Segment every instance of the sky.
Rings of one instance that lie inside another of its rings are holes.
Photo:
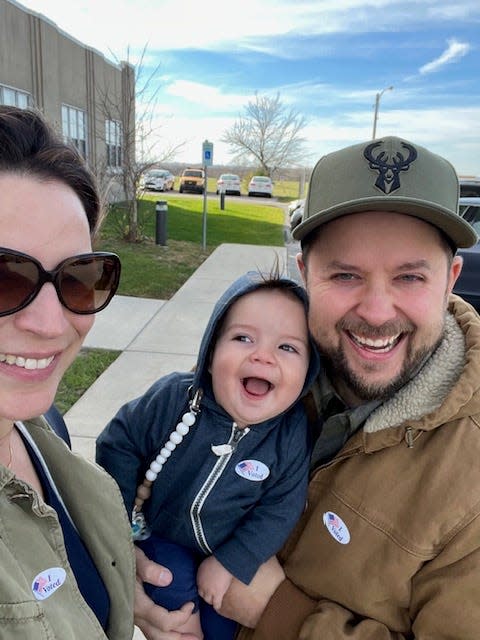
[[[303,165],[310,168],[325,153],[372,138],[376,98],[379,94],[376,136],[399,135],[446,157],[461,175],[480,175],[480,4],[479,0],[273,0],[244,0],[226,3],[219,0],[80,0],[69,3],[58,0],[25,0],[20,4],[53,20],[60,29],[114,61],[127,60],[137,65],[143,50],[141,83],[154,72],[149,88],[155,91],[155,100],[147,100],[147,105],[154,108],[160,124],[157,153],[180,146],[174,158],[177,162],[201,163],[203,140],[214,142],[213,164],[229,164],[233,158],[227,145],[221,142],[222,135],[244,113],[245,107],[256,95],[279,96],[282,104],[304,116],[307,122],[302,134],[306,141]],[[139,104],[136,111],[143,112],[145,105]]]

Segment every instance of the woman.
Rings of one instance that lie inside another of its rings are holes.
[[[37,112],[0,106],[0,560],[3,572],[0,581],[0,626],[2,639],[129,640],[133,632],[134,557],[130,529],[117,487],[102,470],[70,452],[64,442],[54,434],[42,415],[53,402],[59,381],[76,356],[94,320],[94,313],[106,307],[117,289],[120,270],[119,258],[113,254],[92,253],[91,239],[99,220],[99,201],[94,180],[78,153],[60,140]]]

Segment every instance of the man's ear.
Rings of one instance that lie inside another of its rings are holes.
[[[303,281],[304,285],[306,285],[306,266],[303,259],[303,255],[300,251],[296,256],[296,260],[297,266]]]
[[[463,265],[463,256],[455,255],[452,261],[452,264],[450,268],[448,286],[448,293],[451,293],[455,284],[457,280],[460,275]]]

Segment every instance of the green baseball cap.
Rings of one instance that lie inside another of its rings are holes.
[[[326,155],[318,161],[312,173],[302,221],[292,232],[294,238],[299,241],[319,226],[345,215],[368,211],[384,211],[400,213],[417,217],[439,228],[448,236],[455,247],[471,247],[477,242],[478,237],[473,227],[460,216],[458,207],[459,183],[455,169],[448,161],[420,146],[399,138],[391,136],[354,145]]]

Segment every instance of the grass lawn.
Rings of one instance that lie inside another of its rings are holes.
[[[280,208],[252,203],[242,204],[227,196],[224,210],[220,210],[219,199],[208,200],[206,251],[202,247],[203,196],[183,197],[161,193],[144,197],[139,203],[139,223],[145,240],[135,244],[125,242],[121,237],[121,229],[125,222],[124,211],[121,206],[114,207],[107,216],[95,244],[95,249],[115,252],[120,256],[122,263],[122,274],[118,294],[163,299],[170,298],[217,246],[223,243],[258,244],[283,246],[284,213]],[[95,349],[82,349],[60,383],[55,403],[63,414],[77,401],[96,379],[118,356],[121,352]],[[166,200],[168,204],[167,225],[167,246],[155,245],[155,204],[156,200]]]
[[[64,414],[84,393],[110,364],[120,355],[121,351],[113,351],[97,349],[82,349],[72,364],[67,370],[59,386],[55,399],[55,403],[60,412]]]
[[[220,209],[219,199],[207,200],[206,250],[203,250],[203,196],[180,197],[162,193],[153,195],[146,195],[139,203],[138,219],[144,242],[134,244],[125,242],[120,235],[125,223],[125,213],[122,207],[115,207],[109,212],[95,245],[95,249],[117,252],[122,262],[122,274],[118,294],[163,299],[169,299],[217,246],[223,243],[252,244],[283,246],[284,215],[282,209],[270,205],[244,204],[227,197],[224,210]],[[156,222],[155,203],[158,199],[168,202],[167,225],[167,246],[155,245],[155,226]]]

